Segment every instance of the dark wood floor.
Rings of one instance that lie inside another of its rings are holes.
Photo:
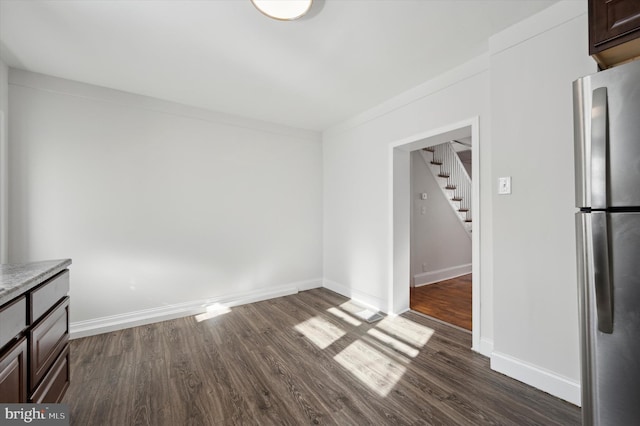
[[[230,312],[199,322],[193,316],[71,341],[71,385],[63,402],[69,404],[72,425],[232,425],[236,424],[427,425],[578,425],[580,412],[577,407],[490,370],[487,359],[470,351],[471,334],[410,312],[371,324],[357,320],[352,314],[357,309],[344,298],[325,289],[317,289],[290,296],[233,308]]]
[[[472,330],[472,274],[466,275],[437,283],[416,287],[411,287],[410,300],[410,305],[411,309],[432,317],[468,330]]]

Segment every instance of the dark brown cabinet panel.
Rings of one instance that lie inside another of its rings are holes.
[[[640,55],[640,0],[589,0],[589,52],[603,68],[611,66],[634,59]]]
[[[40,317],[52,308],[56,303],[67,295],[69,291],[69,271],[65,270],[49,280],[29,293],[30,309],[29,321],[32,324]]]
[[[70,382],[69,353],[69,345],[66,346],[62,353],[44,378],[31,397],[32,403],[57,403],[61,401],[64,394],[68,387]]]
[[[0,402],[5,403],[22,403],[27,402],[27,342],[25,336],[15,344],[7,349],[4,354],[0,354]]]
[[[0,349],[22,333],[27,328],[26,319],[26,298],[22,296],[8,303],[4,306],[0,308]]]
[[[67,296],[57,307],[29,330],[30,377],[30,391],[34,391],[49,369],[56,361],[57,357],[66,348],[69,338],[69,317],[68,313],[69,305],[69,299]]]

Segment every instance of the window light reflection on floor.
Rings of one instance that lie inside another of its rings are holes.
[[[363,384],[382,397],[387,396],[404,375],[408,364],[420,354],[420,349],[425,346],[434,333],[433,329],[399,316],[388,316],[377,322],[369,324],[354,317],[365,308],[349,301],[337,307],[329,307],[326,312],[356,328],[354,331],[356,335],[349,335],[338,325],[328,319],[316,316],[293,327],[321,349],[327,349],[339,340],[345,338],[340,347],[345,347],[332,358]]]
[[[410,357],[415,358],[419,354],[419,350],[391,336],[374,328],[371,328],[366,332],[370,335],[375,338],[389,347]]]
[[[377,324],[376,327],[387,334],[416,348],[420,348],[425,345],[434,333],[435,330],[399,316],[393,317],[386,317]]]
[[[367,308],[363,306],[350,300],[348,301],[343,303],[338,307],[343,311],[344,311],[353,316],[355,316],[359,311],[360,313],[363,309]]]
[[[346,332],[331,322],[319,317],[313,317],[293,327],[321,349],[325,349],[326,348],[346,334]]]
[[[356,340],[335,356],[334,359],[351,373],[364,384],[379,395],[383,397],[387,396],[406,371],[406,368],[388,357],[361,340]]]
[[[227,313],[232,310],[228,307],[219,303],[215,303],[206,307],[206,312],[194,316],[197,322],[201,322]]]
[[[332,308],[327,309],[328,312],[337,317],[354,326],[359,326],[363,323],[352,316],[341,310],[335,307],[330,307]]]

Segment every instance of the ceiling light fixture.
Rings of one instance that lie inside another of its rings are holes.
[[[260,12],[269,17],[274,19],[288,21],[300,18],[306,14],[311,7],[313,0],[250,0],[253,4]]]

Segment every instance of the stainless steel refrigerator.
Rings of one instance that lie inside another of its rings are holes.
[[[576,222],[578,249],[579,301],[581,334],[582,405],[584,425],[619,426],[640,425],[640,61],[636,61],[576,80],[573,85],[574,95],[575,168],[576,178]]]

